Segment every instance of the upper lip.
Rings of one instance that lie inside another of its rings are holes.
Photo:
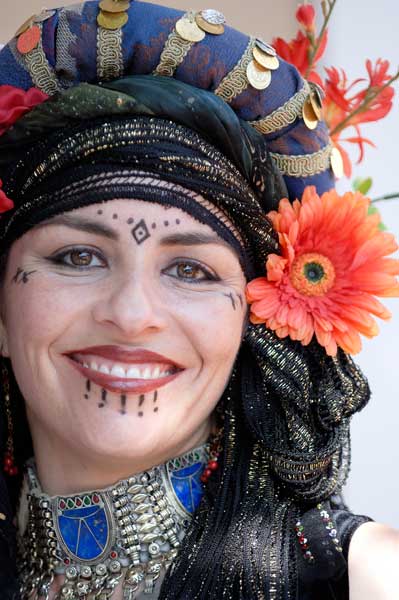
[[[111,345],[102,345],[100,346],[94,346],[82,349],[77,349],[66,354],[70,356],[77,355],[94,355],[118,362],[131,364],[150,363],[150,362],[159,363],[170,364],[179,369],[183,369],[184,367],[175,361],[160,354],[146,349],[127,349],[119,346]]]

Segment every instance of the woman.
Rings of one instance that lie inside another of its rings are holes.
[[[2,277],[2,341],[6,485],[2,489],[3,596],[17,598],[17,565],[22,598],[197,598],[348,599],[348,560],[351,598],[395,598],[398,533],[348,512],[339,494],[349,467],[348,419],[369,400],[368,384],[346,352],[358,343],[358,333],[330,332],[292,320],[284,327],[282,313],[274,310],[265,276],[265,260],[276,281],[283,273],[284,223],[296,217],[282,197],[300,197],[305,186],[313,184],[322,192],[332,187],[331,150],[323,124],[318,122],[318,97],[289,66],[280,62],[268,45],[225,28],[222,16],[214,11],[184,14],[152,5],[105,0],[42,13],[26,23],[0,55],[3,118],[0,142]],[[366,268],[380,276],[380,293],[397,293],[397,263],[377,260],[396,249],[389,234],[376,233],[377,223],[365,215],[366,204],[357,197],[348,198],[346,214],[333,191],[328,198],[330,217],[322,227],[352,228],[359,244],[373,234],[375,250],[364,258]],[[319,297],[335,285],[325,257],[313,253],[292,285],[316,285]],[[365,293],[360,301],[351,288],[351,303],[386,318],[386,312]],[[307,188],[303,203],[316,214],[321,201],[314,188]],[[15,560],[12,518],[17,511],[20,553]],[[22,487],[16,471],[28,460]],[[349,246],[337,244],[342,261]]]

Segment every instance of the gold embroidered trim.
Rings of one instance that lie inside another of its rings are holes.
[[[288,126],[295,122],[298,118],[302,117],[303,106],[309,95],[310,91],[310,87],[307,81],[304,80],[302,89],[293,96],[284,104],[268,115],[260,120],[251,121],[248,123],[261,133],[266,135],[277,131]]]
[[[314,154],[298,155],[284,155],[276,153],[270,153],[276,165],[282,173],[284,175],[295,177],[306,177],[318,174],[330,168],[330,158],[333,145],[329,144]]]
[[[174,74],[178,66],[182,63],[195,42],[187,41],[180,36],[174,28],[168,38],[161,54],[159,63],[153,72],[154,75],[159,75],[173,77]],[[193,17],[194,12],[189,12],[182,16],[183,19]]]
[[[229,103],[248,88],[249,82],[247,76],[247,69],[248,65],[253,59],[253,50],[256,40],[254,37],[250,37],[248,45],[240,60],[237,64],[223,79],[214,93]]]
[[[21,55],[24,66],[31,76],[33,84],[43,92],[50,96],[62,90],[56,75],[48,60],[43,48],[41,35],[39,43],[36,47],[27,54]],[[37,24],[40,28],[42,34],[42,24]]]
[[[122,76],[124,71],[122,48],[122,29],[112,30],[101,27],[98,27],[97,34],[97,75],[100,80],[110,80],[118,78]]]

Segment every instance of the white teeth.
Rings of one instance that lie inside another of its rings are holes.
[[[128,368],[123,366],[120,364],[116,364],[109,366],[102,364],[98,364],[97,362],[93,361],[89,363],[82,361],[83,366],[92,370],[105,374],[114,376],[123,379],[141,379],[150,380],[165,377],[175,372],[173,367],[166,368],[159,365],[152,368],[151,367],[142,365]]]
[[[111,370],[111,375],[114,375],[119,377],[126,378],[126,372],[122,367],[118,365],[114,365]]]
[[[147,367],[144,371],[142,377],[144,379],[151,379],[151,369]]]
[[[130,368],[127,372],[127,377],[133,379],[135,379],[140,378],[141,374],[140,375],[140,370],[137,368]]]

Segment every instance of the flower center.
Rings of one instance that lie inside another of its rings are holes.
[[[302,294],[309,296],[320,296],[324,295],[330,290],[334,283],[335,279],[335,270],[331,261],[326,257],[317,253],[307,253],[296,258],[291,268],[290,277],[291,282],[295,289]]]

